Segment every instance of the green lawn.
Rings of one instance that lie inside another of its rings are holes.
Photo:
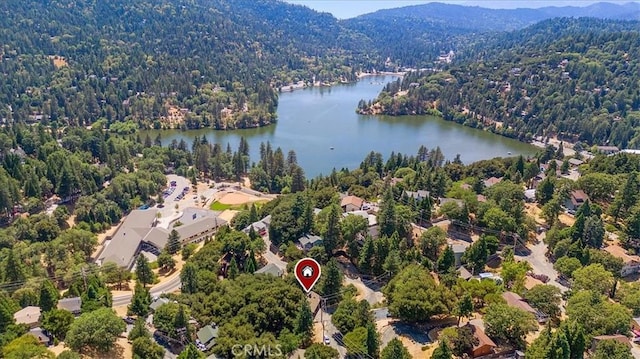
[[[223,211],[232,207],[232,205],[220,203],[219,201],[215,201],[210,205],[210,209],[216,211]]]

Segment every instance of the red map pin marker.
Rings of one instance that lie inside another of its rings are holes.
[[[321,275],[321,268],[318,262],[311,258],[304,258],[299,260],[295,266],[294,273],[298,282],[308,294],[319,279]]]

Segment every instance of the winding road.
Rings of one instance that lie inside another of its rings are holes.
[[[151,288],[150,292],[152,297],[159,296],[164,293],[168,293],[176,291],[181,287],[180,275],[179,272],[172,276],[167,280],[162,282]],[[124,306],[130,304],[132,298],[132,294],[122,294],[122,295],[113,296],[112,307],[117,307]]]

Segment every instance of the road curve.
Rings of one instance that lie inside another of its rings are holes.
[[[164,293],[168,293],[173,292],[181,288],[180,274],[176,273],[171,277],[167,280],[159,283],[150,289],[151,296],[158,296]],[[124,294],[122,295],[114,296],[112,302],[112,307],[117,307],[124,306],[130,304],[132,298],[132,294]]]

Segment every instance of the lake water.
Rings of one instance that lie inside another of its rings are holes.
[[[376,97],[385,84],[397,78],[393,76],[364,77],[356,83],[323,88],[312,88],[280,94],[278,109],[278,123],[262,128],[227,131],[207,129],[185,131],[175,130],[148,130],[141,134],[149,133],[152,139],[161,131],[162,144],[166,145],[174,139],[184,139],[190,146],[195,136],[206,136],[210,143],[220,143],[224,149],[228,142],[235,151],[242,136],[247,139],[250,149],[251,161],[259,161],[259,143],[270,141],[273,147],[281,147],[285,154],[292,148],[296,153],[298,160],[308,177],[330,173],[333,168],[356,168],[370,151],[380,152],[386,160],[392,151],[415,155],[421,145],[430,148],[440,147],[447,159],[452,159],[459,153],[464,163],[501,156],[516,155],[533,155],[537,149],[531,145],[483,131],[467,127],[432,116],[368,116],[356,114],[355,110],[360,99],[370,100]]]

